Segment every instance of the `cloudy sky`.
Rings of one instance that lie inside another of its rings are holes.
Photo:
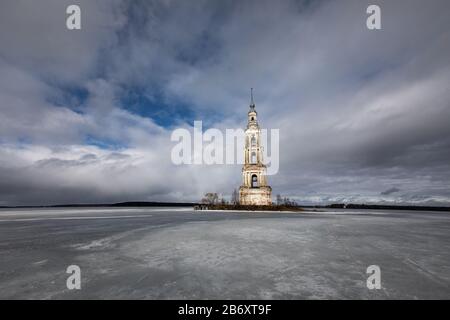
[[[357,202],[450,205],[450,3],[446,0],[263,1],[160,0],[152,1],[101,0],[97,1],[35,0],[1,0],[0,5],[0,205],[95,203],[135,200],[164,201],[196,201],[208,190],[228,195],[241,183],[240,165],[173,165],[170,156],[174,143],[170,141],[171,132],[178,127],[192,128],[194,120],[202,120],[207,127],[242,128],[246,125],[250,87],[255,87],[255,100],[261,127],[280,129],[280,169],[278,174],[268,178],[274,192],[297,199],[301,203]],[[66,6],[77,3],[81,8],[82,30],[66,30]],[[366,9],[370,3],[381,6],[382,30],[368,30]]]

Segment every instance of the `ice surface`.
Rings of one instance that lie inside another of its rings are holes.
[[[188,208],[89,208],[59,209],[0,210],[0,298],[14,299],[21,298],[51,299],[108,298],[155,299],[187,298],[214,299],[353,299],[407,299],[450,298],[450,214],[432,212],[336,210],[325,212],[285,213],[251,213],[194,211]],[[82,289],[71,291],[66,288],[66,267],[72,264],[80,265],[82,275]],[[366,286],[366,268],[372,264],[380,265],[382,290],[369,290]]]

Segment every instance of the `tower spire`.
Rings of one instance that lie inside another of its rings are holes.
[[[253,96],[253,88],[251,88],[251,97],[250,110],[253,111],[254,111],[255,107]]]

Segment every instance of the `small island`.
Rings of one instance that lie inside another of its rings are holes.
[[[305,210],[299,206],[289,205],[252,205],[230,204],[199,204],[194,206],[194,210],[219,210],[242,211],[282,211],[297,212],[301,212]]]
[[[239,196],[237,190],[233,190],[232,197],[230,202],[226,201],[224,198],[220,198],[217,193],[206,193],[199,203],[194,205],[194,210],[219,210],[242,211],[278,211],[301,212],[305,210],[294,201],[287,198],[282,198],[281,195],[277,195],[277,199],[276,203],[271,203],[267,205],[248,204],[244,204],[239,201]]]

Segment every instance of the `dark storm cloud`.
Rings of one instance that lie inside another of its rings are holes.
[[[395,187],[391,187],[393,188],[390,188],[386,190],[381,192],[380,194],[383,195],[389,195],[393,193],[399,192],[401,190]]]
[[[236,166],[173,166],[170,160],[172,126],[193,126],[170,118],[164,120],[168,127],[158,126],[145,109],[132,111],[122,101],[124,96],[137,92],[151,104],[152,114],[171,114],[182,104],[195,118],[220,128],[244,127],[248,104],[248,88],[253,87],[262,127],[280,129],[280,172],[268,179],[275,191],[307,203],[328,202],[374,202],[432,204],[450,204],[450,90],[450,26],[448,1],[377,1],[382,11],[382,31],[370,31],[365,27],[366,9],[371,1],[127,1],[123,0],[81,1],[83,28],[79,33],[65,30],[65,8],[71,1],[6,1],[0,3],[0,204],[122,201],[127,200],[197,200],[206,190],[229,194],[240,182],[240,168]],[[398,188],[397,192],[388,192],[392,185]]]

